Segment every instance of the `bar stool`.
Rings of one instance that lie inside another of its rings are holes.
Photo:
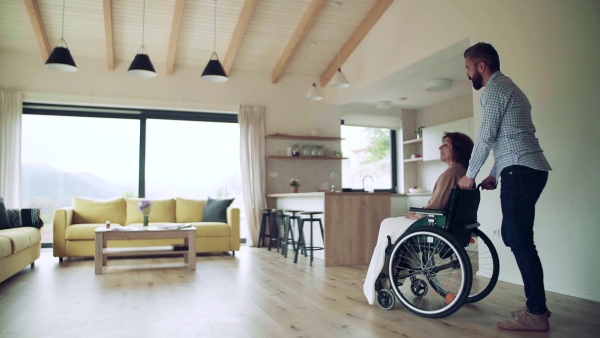
[[[322,212],[300,212],[301,215],[310,215],[307,217],[302,218],[300,223],[299,230],[298,250],[296,250],[294,261],[294,263],[297,263],[298,255],[300,248],[304,247],[306,256],[306,251],[310,251],[310,264],[312,267],[313,257],[313,251],[324,250],[324,247],[315,247],[313,243],[313,223],[317,221],[320,226],[320,228],[323,241],[324,243],[324,232],[322,223],[321,218],[314,217],[324,213]],[[304,225],[307,221],[310,225],[310,246],[306,246],[304,235]]]
[[[261,226],[260,225],[259,237],[257,245],[258,249],[259,248],[264,245],[264,238],[268,238],[269,240],[272,233],[272,228],[273,220],[272,211],[276,209],[263,208],[261,209],[262,213]],[[267,229],[269,233],[266,233]]]
[[[272,247],[276,247],[278,253],[280,244],[281,246],[280,235],[280,229],[282,218],[282,211],[279,209],[271,209],[271,225],[269,239],[269,244],[268,249],[270,252]]]
[[[287,254],[289,245],[289,240],[291,239],[294,252],[298,249],[297,243],[296,243],[294,235],[294,222],[297,229],[302,218],[296,214],[302,211],[301,210],[297,210],[283,209],[284,215],[284,225],[283,236],[281,237],[282,249],[282,255],[287,258]],[[291,213],[291,215],[285,214],[286,213]]]

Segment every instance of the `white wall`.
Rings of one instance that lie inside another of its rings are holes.
[[[514,80],[527,95],[533,107],[533,119],[541,145],[553,169],[547,186],[538,203],[535,231],[536,244],[545,268],[545,283],[548,290],[600,301],[600,271],[596,256],[597,241],[600,237],[600,228],[597,223],[600,213],[596,196],[600,188],[600,181],[595,172],[600,166],[600,158],[596,156],[600,141],[595,131],[600,125],[599,98],[596,89],[600,71],[596,64],[600,57],[600,46],[593,37],[600,34],[600,21],[596,18],[600,10],[600,2],[595,0],[527,0],[482,1],[478,0],[396,0],[380,21],[343,66],[344,71],[352,85],[345,93],[326,91],[326,96],[351,95],[353,91],[373,83],[465,38],[470,39],[471,44],[481,41],[492,43],[499,52],[502,71]],[[479,215],[484,231],[489,234],[500,226],[499,191],[484,193]],[[512,255],[499,238],[493,237],[501,256],[501,280],[521,283],[521,278]],[[480,124],[480,92],[473,92],[475,126]],[[476,180],[484,179],[493,162],[489,159]]]

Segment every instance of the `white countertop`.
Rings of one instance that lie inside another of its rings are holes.
[[[325,193],[326,192],[307,192],[303,193],[285,193],[269,194],[266,196],[271,198],[274,197],[324,197]]]

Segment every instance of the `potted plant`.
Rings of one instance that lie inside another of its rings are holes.
[[[289,184],[293,193],[297,193],[299,189],[300,184],[298,180],[296,179],[291,179],[289,182]]]

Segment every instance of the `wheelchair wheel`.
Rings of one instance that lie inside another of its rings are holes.
[[[499,274],[499,260],[497,252],[491,240],[479,229],[473,229],[473,238],[476,239],[474,243],[469,243],[466,248],[467,256],[468,254],[472,267],[472,284],[470,292],[465,302],[472,303],[479,301],[486,297],[493,289],[497,282]]]
[[[386,289],[383,289],[378,292],[377,297],[377,303],[381,309],[385,310],[389,310],[394,307],[395,303],[395,299],[394,295],[390,290]]]
[[[398,299],[411,311],[422,316],[432,318],[440,318],[448,316],[458,310],[464,302],[471,287],[471,264],[463,247],[444,229],[433,227],[420,227],[408,231],[396,241],[392,250],[388,266],[391,286]]]

